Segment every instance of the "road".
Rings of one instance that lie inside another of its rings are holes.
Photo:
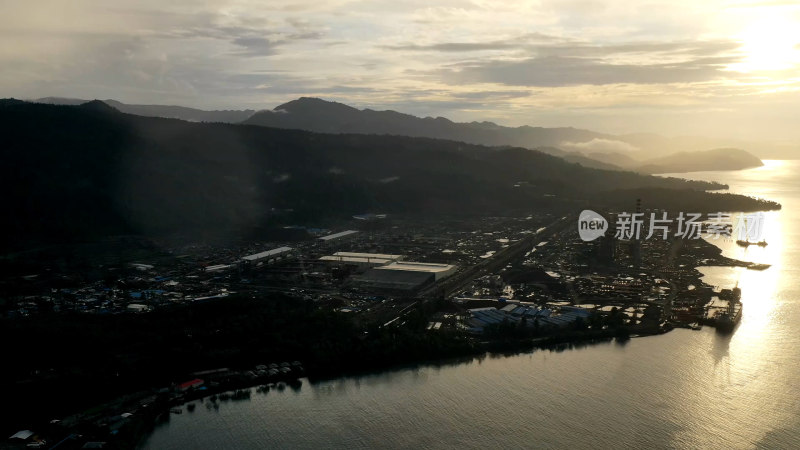
[[[420,292],[416,301],[399,312],[397,316],[387,322],[383,326],[399,322],[418,304],[422,304],[433,301],[440,297],[450,298],[478,278],[506,266],[513,259],[524,256],[535,244],[555,234],[574,222],[576,216],[568,215],[554,221],[543,228],[497,252],[492,257],[478,263],[454,275],[448,279],[432,286]]]
[[[437,298],[443,295],[448,298],[452,296],[478,278],[506,266],[510,261],[527,253],[538,242],[549,237],[563,229],[570,221],[571,216],[565,216],[554,221],[543,228],[497,252],[492,256],[440,283],[420,292],[419,296],[423,299]]]

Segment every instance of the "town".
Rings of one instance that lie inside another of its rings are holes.
[[[304,237],[284,241],[252,242],[236,247],[197,243],[151,250],[148,257],[64,272],[50,266],[15,281],[18,290],[4,298],[3,321],[34,323],[44,317],[77,315],[104,316],[130,315],[134,317],[205,304],[224,305],[233,299],[258,299],[279,295],[343,317],[361,329],[402,329],[423,312],[421,332],[469,340],[472,350],[519,349],[605,339],[627,340],[632,337],[664,333],[676,326],[698,329],[704,324],[715,325],[714,316],[726,312],[736,301],[734,290],[705,285],[696,267],[707,265],[745,266],[749,264],[723,257],[718,248],[705,241],[680,239],[620,240],[611,233],[590,243],[577,239],[577,216],[553,214],[449,220],[407,219],[380,214],[355,215],[338,229],[293,228],[287,235]],[[298,361],[267,361],[243,367],[211,367],[185,372],[185,377],[107,402],[89,414],[82,412],[53,419],[46,432],[22,430],[14,440],[23,443],[50,442],[68,436],[66,444],[114,442],[121,430],[137,430],[165,414],[177,413],[195,400],[211,408],[221,398],[245,398],[256,385],[259,393],[288,386],[300,389],[300,377],[314,377],[317,366]],[[57,373],[42,370],[24,382],[35,384],[36,377],[58,377]]]

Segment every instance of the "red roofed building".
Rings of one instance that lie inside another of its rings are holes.
[[[176,388],[181,391],[185,391],[190,389],[199,387],[203,385],[204,381],[201,379],[197,378],[180,384]]]

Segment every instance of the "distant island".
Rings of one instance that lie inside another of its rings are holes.
[[[742,149],[730,148],[721,148],[699,152],[681,152],[654,159],[647,160],[641,163],[636,170],[645,173],[679,173],[703,171],[739,170],[763,166],[763,162],[758,158]]]
[[[733,148],[721,148],[704,151],[684,152],[673,153],[665,156],[645,159],[635,159],[629,155],[618,153],[592,153],[587,156],[609,164],[614,164],[622,168],[648,174],[673,173],[684,173],[702,171],[718,171],[739,170],[763,166],[763,162],[752,154],[741,149]]]

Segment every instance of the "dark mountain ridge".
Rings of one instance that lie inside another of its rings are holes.
[[[153,117],[173,118],[196,122],[209,122],[238,123],[245,120],[254,114],[255,110],[248,109],[244,110],[203,110],[181,106],[167,105],[149,105],[127,104],[115,100],[107,99],[102,102],[120,111],[131,114]],[[61,105],[77,105],[86,104],[88,100],[54,97],[44,97],[34,101],[38,103]]]
[[[271,110],[260,111],[243,122],[247,124],[330,133],[349,133],[411,136],[453,140],[482,145],[522,147],[538,150],[589,167],[614,170],[621,169],[655,173],[664,165],[668,172],[684,172],[708,170],[713,161],[708,158],[706,151],[686,152],[693,144],[685,139],[670,139],[650,134],[637,134],[618,136],[569,127],[549,128],[527,126],[507,127],[490,122],[457,123],[442,117],[418,117],[393,111],[362,110],[340,103],[315,98],[303,97],[275,107]],[[737,150],[728,156],[717,154],[722,163],[717,170],[733,170],[757,166],[753,155],[743,156],[744,150]],[[657,161],[679,152],[684,161],[679,164],[674,160]],[[591,150],[595,144],[624,150]]]
[[[613,139],[612,135],[568,127],[560,128],[548,128],[525,126],[514,128],[501,126],[491,122],[457,123],[442,117],[431,117],[421,118],[391,110],[379,111],[368,109],[361,110],[341,103],[331,102],[316,98],[303,97],[278,106],[271,110],[259,111],[243,122],[246,124],[305,130],[328,133],[384,134],[445,139],[490,146],[545,147],[557,147],[567,140],[585,141],[595,138]]]
[[[778,205],[742,197],[701,192],[721,185],[586,168],[540,152],[519,148],[492,148],[451,141],[396,136],[319,134],[310,132],[216,123],[198,123],[125,114],[96,101],[79,107],[0,101],[0,128],[3,138],[2,182],[8,220],[3,222],[3,248],[17,248],[37,242],[59,242],[118,234],[163,235],[173,233],[246,234],[259,227],[283,224],[318,224],[370,210],[401,214],[452,215],[503,215],[535,211],[570,211],[585,205],[626,206],[644,194],[661,207],[679,207],[683,199],[706,204],[711,211],[728,206],[734,210],[763,209]]]

